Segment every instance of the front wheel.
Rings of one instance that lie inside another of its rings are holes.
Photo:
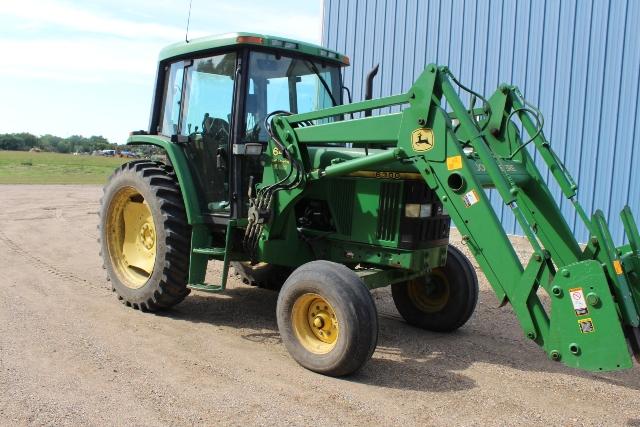
[[[446,265],[442,267],[433,269],[430,274],[405,282],[392,284],[392,296],[396,307],[404,319],[410,324],[427,330],[439,332],[449,332],[457,329],[466,323],[474,311],[479,293],[477,277],[474,268],[467,258],[456,248],[449,244]]]
[[[316,372],[332,376],[343,376],[358,370],[371,357],[377,344],[378,326],[375,304],[368,289],[355,273],[343,265],[327,261],[314,261],[303,265],[294,271],[285,283],[280,292],[277,304],[277,318],[279,330],[284,344],[293,358],[302,366]]]

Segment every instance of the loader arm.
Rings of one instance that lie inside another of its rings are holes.
[[[622,212],[622,219],[631,244],[615,248],[603,215],[599,210],[590,218],[576,199],[577,186],[552,149],[535,117],[540,113],[527,102],[515,86],[502,85],[490,98],[484,99],[483,108],[465,107],[455,86],[468,90],[457,82],[446,67],[429,65],[407,93],[303,114],[274,116],[269,153],[280,153],[296,172],[284,179],[266,174],[261,190],[270,186],[272,199],[263,208],[276,204],[281,212],[292,206],[308,182],[400,161],[412,165],[428,187],[435,191],[491,285],[501,304],[510,302],[526,336],[542,347],[549,357],[570,366],[593,371],[622,369],[632,366],[627,341],[637,357],[640,351],[639,329],[640,287],[640,236],[628,207]],[[528,151],[523,148],[528,145],[536,148],[565,196],[571,201],[592,236],[582,251]],[[485,192],[485,188],[494,188],[513,214],[534,250],[526,266],[521,263]],[[312,169],[307,145],[350,143],[357,147],[383,147],[387,150],[352,160],[336,160],[322,169]],[[319,124],[323,119],[399,105],[406,106],[401,112]],[[516,117],[522,124],[527,141],[522,140],[514,121]],[[549,295],[550,307],[539,298],[540,288]],[[262,231],[267,236],[276,232],[267,221]]]

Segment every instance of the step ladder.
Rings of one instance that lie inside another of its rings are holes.
[[[231,241],[232,243],[231,235],[237,224],[237,220],[230,220],[228,224],[225,239],[225,247],[194,247],[194,243],[201,243],[202,237],[201,233],[205,232],[204,229],[194,227],[192,233],[192,244],[189,283],[195,275],[201,279],[203,283],[197,283],[201,280],[188,284],[187,287],[194,290],[211,293],[218,293],[223,292],[226,288],[230,259]],[[223,261],[221,284],[209,284],[204,282],[204,274],[206,270],[206,266],[210,258]],[[195,233],[200,233],[197,237]],[[198,259],[199,263],[194,262]]]

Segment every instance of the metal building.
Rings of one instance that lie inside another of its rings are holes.
[[[636,214],[640,213],[640,122],[639,92],[640,68],[640,1],[630,0],[324,0],[322,43],[351,57],[351,66],[344,71],[344,84],[352,89],[354,101],[363,99],[365,74],[378,62],[381,68],[374,86],[374,97],[386,96],[406,91],[426,65],[433,62],[449,66],[460,81],[485,94],[491,94],[501,82],[517,84],[527,98],[539,106],[545,116],[545,134],[578,183],[578,196],[588,213],[599,207],[605,212],[617,245],[623,242],[624,231],[619,218],[619,211],[628,203]],[[563,199],[560,207],[581,242],[587,241],[588,235],[568,200]],[[511,212],[491,195],[507,233],[520,234]],[[557,201],[562,199],[556,184],[549,184]],[[541,161],[536,161],[541,170],[546,170]]]

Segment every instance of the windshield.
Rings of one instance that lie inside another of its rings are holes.
[[[268,137],[263,124],[264,119],[271,111],[282,110],[294,113],[303,113],[322,109],[341,104],[340,67],[301,57],[291,57],[275,53],[251,52],[249,62],[249,75],[247,97],[246,101],[245,140],[249,142],[262,141],[267,141]]]

